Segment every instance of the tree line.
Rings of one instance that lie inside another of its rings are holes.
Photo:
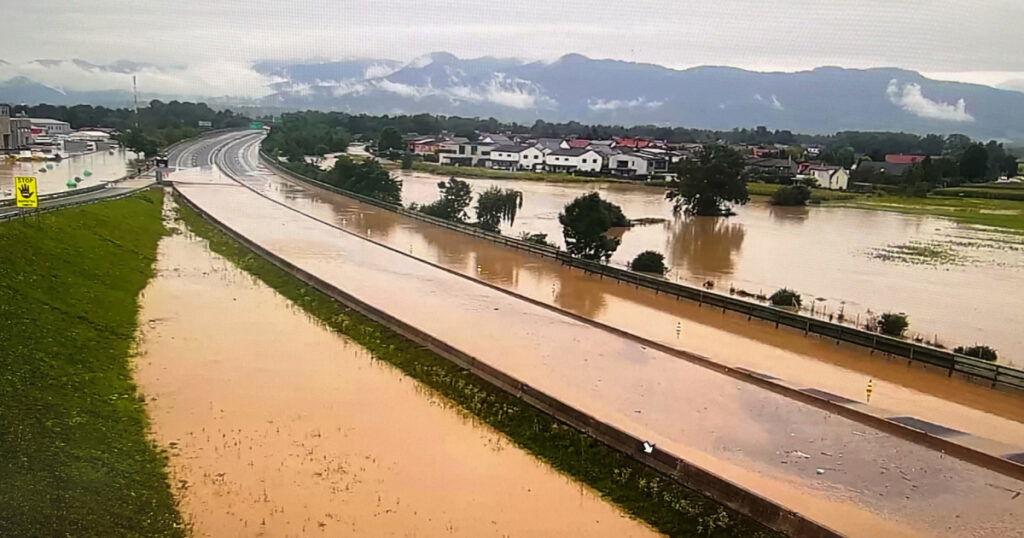
[[[137,115],[133,109],[86,105],[60,106],[46,104],[32,105],[15,105],[11,114],[24,114],[29,117],[50,118],[68,122],[75,129],[86,127],[101,127],[117,129],[120,133],[118,139],[128,149],[150,156],[156,153],[160,148],[181,140],[195,136],[201,132],[199,121],[210,122],[211,128],[215,129],[247,126],[250,119],[229,110],[214,110],[204,103],[152,100],[144,107],[140,107]]]

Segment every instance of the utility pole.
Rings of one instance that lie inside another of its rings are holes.
[[[138,128],[139,126],[139,108],[137,86],[136,75],[132,75],[133,88],[134,104],[135,127]]]

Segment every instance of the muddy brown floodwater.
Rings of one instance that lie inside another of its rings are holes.
[[[195,536],[485,536],[648,536],[656,533],[601,499],[598,495],[528,455],[497,432],[460,411],[438,395],[373,357],[357,344],[326,329],[269,288],[207,249],[204,242],[187,235],[171,235],[160,243],[157,274],[143,294],[141,352],[135,375],[147,405],[157,443],[168,449],[173,484]]]
[[[121,178],[127,174],[129,161],[135,157],[132,152],[116,151],[112,154],[103,151],[82,155],[77,155],[57,162],[53,161],[47,162],[36,161],[26,162],[0,162],[0,199],[13,198],[13,177],[25,175],[37,177],[40,194],[49,194],[68,190],[66,184],[68,180],[77,176],[84,180],[79,183],[79,188],[91,186],[101,182],[106,182]],[[46,168],[47,164],[54,166],[45,172],[39,172],[41,168]],[[83,174],[87,170],[93,173],[87,177]]]
[[[1019,394],[997,391],[935,371],[907,366],[906,361],[871,355],[862,347],[806,336],[802,332],[753,321],[735,313],[725,313],[586,274],[549,260],[405,217],[269,173],[257,163],[255,138],[229,146],[225,153],[238,156],[247,183],[266,195],[294,208],[421,258],[578,314],[595,319],[676,348],[699,353],[721,363],[766,372],[800,386],[822,389],[863,403],[869,378],[876,384],[871,403],[892,415],[910,415],[1016,446],[1024,445],[1024,404]],[[223,182],[231,183],[214,168],[176,171],[174,177],[185,182],[208,181],[211,175]]]
[[[622,242],[611,261],[623,266],[642,250],[654,250],[664,254],[671,271],[667,278],[698,284],[711,279],[721,291],[731,286],[767,296],[782,286],[797,289],[816,310],[834,314],[842,310],[849,320],[863,322],[869,312],[907,312],[911,321],[911,332],[949,346],[982,343],[998,348],[1002,362],[1024,368],[1024,333],[1007,313],[1017,311],[1024,297],[1024,237],[1015,233],[964,225],[942,218],[845,208],[813,207],[774,207],[763,201],[736,208],[737,215],[729,218],[687,218],[674,215],[662,189],[614,183],[576,184],[465,178],[477,194],[491,186],[517,189],[524,193],[523,205],[513,227],[503,226],[503,233],[517,235],[524,231],[547,234],[550,241],[565,246],[557,215],[576,196],[597,190],[605,198],[621,206],[629,218],[653,217],[667,219],[662,223],[632,227],[621,236]],[[438,176],[401,170],[404,203],[434,201],[438,196]]]
[[[799,512],[851,536],[1021,536],[1022,507],[1013,496],[1024,488],[1021,482],[733,378],[560,313],[423,262],[400,251],[391,250],[325,224],[212,173],[201,185],[201,170],[175,188],[194,203],[254,243],[366,303],[569,405]],[[372,219],[397,215],[361,213],[357,225],[367,225],[366,233],[378,238],[410,223],[398,220],[381,235]],[[247,183],[266,185],[268,193],[287,199],[296,193],[258,173],[244,178]],[[469,243],[455,241],[450,251],[453,257],[476,262],[462,250]],[[219,154],[218,166],[239,161],[229,147]],[[544,259],[522,257],[520,261],[539,264]],[[490,260],[479,267],[499,267]],[[355,213],[340,218],[357,220]]]

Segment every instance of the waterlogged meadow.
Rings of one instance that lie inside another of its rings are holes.
[[[130,361],[136,334],[137,296],[152,275],[157,243],[165,233],[161,220],[162,192],[152,190],[126,198],[0,223],[0,536],[184,536],[184,530],[167,483],[163,458],[146,438],[147,419],[131,378]]]

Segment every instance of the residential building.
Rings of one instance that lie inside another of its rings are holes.
[[[798,165],[790,159],[768,158],[756,158],[752,157],[746,159],[746,167],[748,172],[753,172],[758,174],[775,175],[779,176],[792,177],[797,174]]]
[[[881,173],[891,176],[902,176],[906,170],[913,165],[909,163],[899,163],[877,162],[869,160],[863,160],[855,165],[853,169],[862,172],[858,175],[871,175]]]
[[[51,137],[71,134],[71,128],[68,122],[47,118],[30,118],[31,126],[33,134],[42,134]]]
[[[437,153],[443,140],[438,137],[430,136],[417,136],[406,141],[407,150],[412,153],[420,155],[424,155]]]
[[[541,168],[545,161],[545,156],[536,146],[514,145],[496,146],[491,152],[489,158],[489,165],[491,168],[515,171],[522,170],[535,170]]]
[[[642,149],[652,147],[662,148],[666,147],[666,143],[663,141],[640,138],[624,137],[613,137],[615,147],[623,149]]]
[[[539,138],[532,144],[546,155],[552,151],[559,149],[569,149],[569,144],[565,140],[557,138]]]
[[[816,157],[820,156],[824,149],[821,145],[808,145],[805,149],[807,156],[812,157]]]
[[[504,135],[487,133],[481,133],[478,140],[479,143],[495,145],[495,146],[502,145],[513,145],[514,141]]]
[[[546,170],[556,172],[600,172],[603,165],[603,157],[596,151],[584,148],[570,148],[568,149],[559,149],[553,150],[546,154],[544,164]]]
[[[26,148],[31,142],[31,124],[28,118],[10,116],[11,110],[10,105],[4,104],[0,104],[0,151],[16,150]]]
[[[923,155],[899,154],[887,154],[885,157],[885,162],[892,164],[912,164],[920,162],[924,160],[927,157]]]
[[[807,169],[807,174],[814,182],[817,187],[833,190],[846,190],[849,184],[849,173],[841,167],[835,166],[814,165]]]
[[[464,138],[460,138],[457,143],[455,140],[441,144],[438,155],[440,165],[467,166],[487,166],[491,152],[497,145],[478,142],[470,142]]]
[[[668,173],[670,164],[672,164],[672,155],[667,152],[653,152],[643,150],[635,152],[626,152],[608,157],[608,171],[615,175],[620,175],[628,177],[650,177],[656,174],[663,174]]]

